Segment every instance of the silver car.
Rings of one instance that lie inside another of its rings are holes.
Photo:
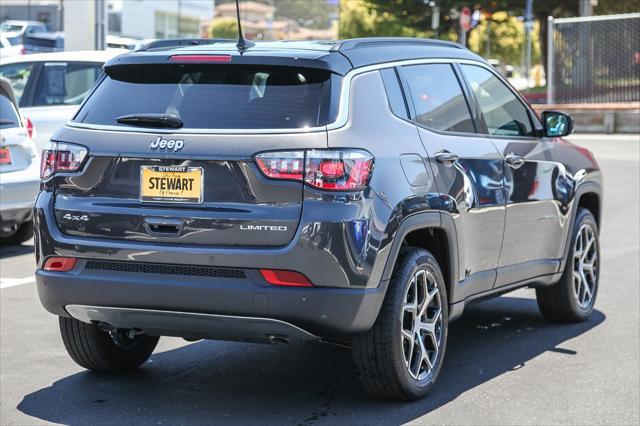
[[[119,50],[97,51],[62,52],[14,56],[2,60],[0,67],[0,76],[9,79],[13,88],[21,113],[29,119],[38,132],[35,142],[40,152],[54,132],[72,118],[79,105],[90,91],[102,72],[102,66],[105,61],[124,52]]]
[[[0,77],[0,244],[18,244],[30,239],[33,233],[32,222],[32,208],[39,186],[39,158],[31,133],[24,124],[18,111],[16,102],[9,81]]]

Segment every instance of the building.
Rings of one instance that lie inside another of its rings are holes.
[[[21,20],[38,21],[44,23],[50,31],[61,31],[63,28],[63,15],[62,8],[63,4],[62,0],[0,0],[0,22],[7,20]]]
[[[191,37],[201,37],[200,30],[202,23],[212,19],[216,0],[106,0],[107,14],[107,34],[140,39],[157,39]]]

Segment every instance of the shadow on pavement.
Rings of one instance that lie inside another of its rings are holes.
[[[18,256],[34,252],[34,247],[32,242],[30,242],[20,245],[14,245],[4,246],[0,245],[0,258],[7,258],[11,257]]]
[[[596,310],[587,322],[575,324],[553,324],[542,319],[534,299],[500,297],[468,308],[463,317],[451,326],[445,365],[434,392],[424,400],[404,404],[368,400],[358,382],[349,350],[315,343],[286,346],[272,346],[203,341],[173,350],[154,354],[150,362],[136,372],[118,376],[108,376],[84,371],[61,379],[47,387],[25,396],[17,408],[23,413],[45,421],[68,424],[160,423],[165,424],[259,423],[298,424],[333,423],[358,424],[388,423],[395,424],[411,421],[455,399],[463,393],[509,371],[527,367],[527,362],[548,350],[571,357],[577,352],[562,347],[562,343],[586,332],[605,321],[604,314]]]

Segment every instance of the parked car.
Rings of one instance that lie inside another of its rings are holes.
[[[14,45],[23,44],[23,39],[24,37],[33,33],[43,33],[48,32],[46,25],[38,21],[18,20],[7,20],[0,23],[0,33],[7,37],[13,46]]]
[[[540,121],[518,93],[484,60],[456,43],[424,39],[373,38],[326,42],[266,42],[243,48],[228,42],[176,47],[164,40],[105,63],[105,75],[72,120],[58,130],[46,148],[41,177],[43,181],[35,208],[38,295],[45,309],[59,317],[61,337],[71,358],[85,369],[118,373],[143,365],[162,335],[277,344],[317,339],[351,346],[365,391],[377,398],[409,400],[424,396],[432,388],[442,368],[450,322],[459,317],[468,303],[524,287],[535,287],[541,313],[550,320],[565,322],[585,321],[593,311],[599,284],[599,228],[602,199],[601,172],[592,154],[561,139],[573,130],[570,116],[547,110]]]
[[[23,48],[26,54],[41,53],[46,53],[62,51],[64,50],[64,32],[48,32],[44,33],[33,33],[23,36]]]
[[[33,206],[39,186],[39,159],[32,136],[34,130],[25,125],[25,121],[21,117],[9,81],[0,77],[0,245],[13,244],[19,244],[31,238],[33,234],[32,217]]]
[[[20,55],[25,53],[22,43],[12,44],[10,40],[2,34],[0,34],[0,58],[4,58],[12,56]]]
[[[72,118],[79,105],[92,88],[102,72],[102,66],[105,61],[123,52],[118,51],[95,51],[63,52],[27,55],[4,59],[0,65],[0,76],[10,79],[19,106],[25,116],[29,117],[38,130],[37,146],[41,150],[56,129]]]

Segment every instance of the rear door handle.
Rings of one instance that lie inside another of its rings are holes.
[[[451,153],[447,151],[442,151],[438,153],[436,153],[434,157],[436,161],[449,167],[455,162],[459,160],[459,156],[457,154]]]
[[[524,164],[526,160],[521,156],[514,154],[510,154],[506,156],[505,160],[508,165],[514,169],[517,169],[524,165]]]
[[[163,235],[168,236],[174,235],[178,235],[181,231],[184,225],[184,221],[179,219],[159,218],[144,218],[144,224],[146,229],[149,234],[161,236]]]

